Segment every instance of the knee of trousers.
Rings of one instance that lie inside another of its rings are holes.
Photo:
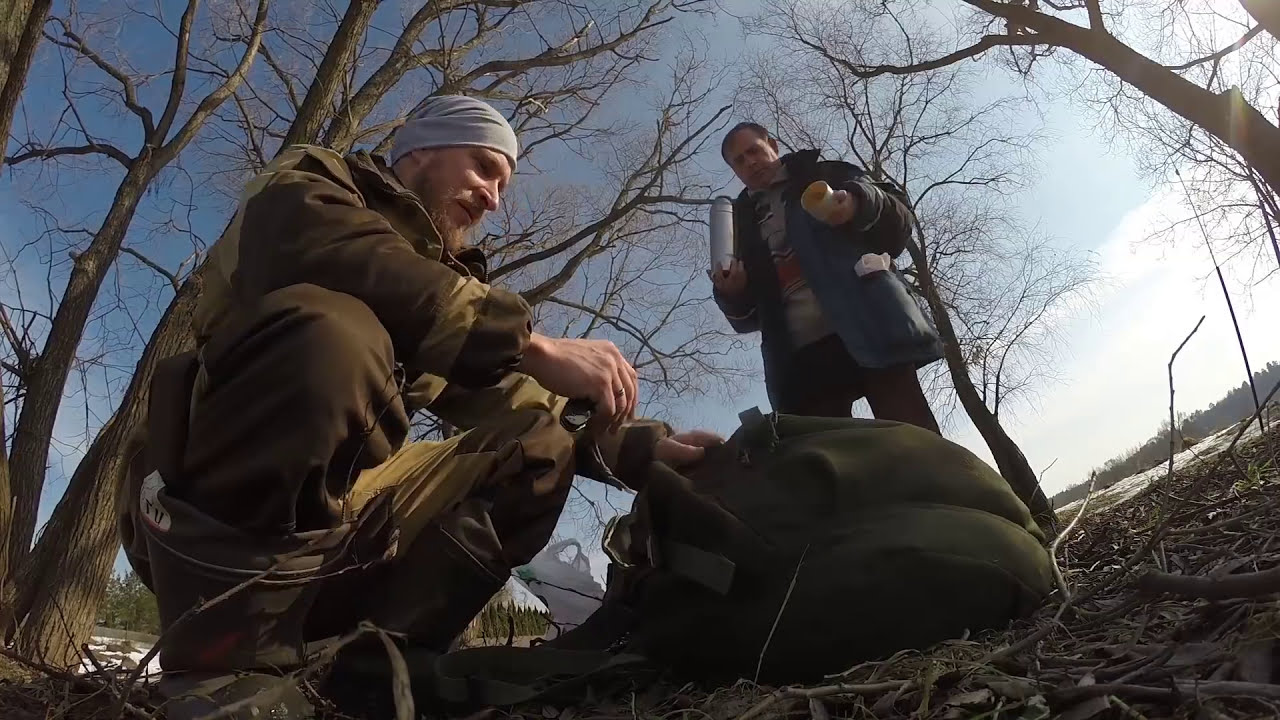
[[[563,428],[555,416],[545,410],[523,409],[509,413],[469,432],[460,442],[459,452],[493,453],[494,463],[489,476],[479,481],[475,492],[491,502],[489,513],[495,531],[508,556],[520,564],[527,561],[526,551],[537,552],[549,538],[567,501],[573,480],[574,435]]]
[[[274,396],[294,409],[294,414],[319,418],[359,411],[372,402],[394,398],[399,392],[393,344],[388,333],[371,309],[356,297],[308,284],[297,284],[269,292],[214,334],[201,353],[205,369],[215,385],[230,377],[262,385],[261,393]]]
[[[518,444],[523,460],[527,463],[535,465],[553,463],[568,470],[573,456],[576,441],[575,436],[561,425],[557,416],[543,409],[531,408],[522,408],[500,414],[466,433],[460,440],[457,449],[459,453],[472,453],[497,451],[514,443]]]
[[[373,363],[380,369],[390,369],[394,364],[394,351],[390,336],[376,315],[365,303],[350,295],[309,284],[297,284],[271,292],[263,297],[256,315],[266,321],[254,325],[276,335],[283,347],[290,350],[301,367],[333,368],[335,372],[349,375],[352,370],[364,369]]]

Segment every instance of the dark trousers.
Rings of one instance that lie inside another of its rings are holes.
[[[166,479],[169,492],[213,518],[247,535],[268,538],[333,528],[352,520],[372,499],[389,495],[399,540],[393,566],[381,587],[367,589],[374,602],[373,621],[437,647],[452,640],[508,578],[511,568],[528,562],[549,540],[571,489],[574,440],[551,413],[530,409],[503,413],[444,442],[406,442],[410,424],[401,394],[402,378],[390,337],[371,310],[355,298],[311,285],[295,285],[272,292],[228,321],[205,345],[189,412],[190,430],[182,455],[181,471]]]
[[[939,427],[921,387],[915,366],[900,365],[883,368],[860,367],[836,334],[823,339],[803,347],[794,353],[787,376],[774,388],[775,410],[784,414],[826,417],[851,417],[853,403],[865,396],[875,418],[908,423],[940,434]]]

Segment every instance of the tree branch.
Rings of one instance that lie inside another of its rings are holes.
[[[3,331],[13,349],[17,361],[18,375],[21,376],[27,374],[32,362],[32,356],[30,350],[21,341],[10,319],[6,308],[0,303],[0,322],[3,326]]]
[[[117,161],[127,170],[134,161],[124,151],[108,143],[95,142],[90,144],[79,146],[34,148],[5,158],[5,164],[12,166],[33,159],[45,160],[63,156],[80,156],[98,154],[107,156]]]
[[[843,58],[836,57],[819,44],[798,36],[795,39],[810,49],[818,52],[853,76],[862,79],[868,79],[884,75],[909,75],[943,68],[966,59],[975,58],[994,48],[1003,47],[1033,46],[1047,43],[1038,35],[986,35],[974,44],[935,59],[908,65],[892,65],[858,66]]]
[[[147,142],[154,147],[160,146],[168,135],[184,96],[189,58],[191,32],[199,0],[188,0],[186,8],[182,16],[178,33],[170,89],[166,106],[163,112],[154,136],[147,136]]]
[[[651,19],[664,4],[655,2],[630,31],[620,33],[612,40],[581,51],[570,53],[564,51],[581,40],[590,27],[585,28],[568,41],[556,47],[549,47],[539,54],[526,59],[512,60],[496,60],[482,64],[458,80],[459,84],[469,84],[479,78],[489,74],[523,72],[536,68],[561,67],[592,58],[609,51],[615,50],[644,32],[667,24],[673,18],[667,18],[650,22]],[[489,86],[490,90],[510,79],[510,77],[497,79]]]
[[[1100,32],[1106,32],[1105,24],[1099,0],[1085,0],[1090,25],[1090,29]]]
[[[224,82],[202,99],[187,121],[169,141],[155,151],[157,168],[164,166],[179,154],[194,137],[208,118],[235,90],[244,80],[252,66],[261,45],[268,14],[270,0],[258,0],[257,10],[254,18],[252,32],[240,61],[235,69]]]
[[[181,282],[177,276],[146,256],[130,247],[122,246],[120,251],[133,257],[165,278],[174,287],[175,291],[179,289]]]
[[[65,20],[54,16],[53,20],[63,28],[63,36],[67,42],[45,32],[46,38],[56,45],[74,50],[120,83],[126,107],[141,119],[143,127],[143,137],[148,138],[152,137],[155,127],[151,111],[138,103],[136,88],[132,79],[122,71],[102,58],[98,53],[91,49],[81,37],[73,31]]]
[[[1205,64],[1219,61],[1242,48],[1261,33],[1264,28],[1260,25],[1256,25],[1244,34],[1240,39],[1228,46],[1210,55],[1176,66],[1165,66],[1166,69],[1177,72],[1182,71]]]
[[[283,67],[277,62],[268,47],[264,45],[260,50],[263,59],[281,83],[291,107],[296,113],[302,104],[297,95],[293,80],[293,75],[285,71]]]

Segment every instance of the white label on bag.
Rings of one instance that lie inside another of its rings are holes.
[[[171,528],[171,516],[160,500],[159,493],[164,487],[164,482],[158,471],[152,471],[142,482],[139,501],[141,513],[149,525],[159,531],[165,532]]]

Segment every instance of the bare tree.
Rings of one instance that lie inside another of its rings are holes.
[[[830,55],[850,75],[863,78],[927,71],[1001,51],[1015,69],[1028,74],[1036,63],[1062,49],[1088,60],[1168,110],[1224,142],[1255,168],[1265,184],[1280,189],[1280,129],[1235,90],[1218,91],[1191,81],[1184,71],[1221,59],[1263,34],[1264,25],[1244,28],[1237,40],[1211,55],[1164,58],[1162,54],[1182,51],[1180,44],[1156,41],[1146,53],[1139,49],[1161,18],[1145,16],[1142,11],[1154,6],[1159,14],[1179,12],[1186,3],[1121,0],[1105,4],[1099,0],[1052,2],[1033,0],[959,0],[956,6],[970,10],[968,20],[956,20],[951,27],[958,35],[956,49],[914,54],[910,61],[893,58],[893,43],[920,43],[922,36],[907,37],[907,27],[935,36],[947,30],[925,19],[938,14],[938,5],[914,0],[859,2],[840,7],[820,1],[795,4],[770,2],[782,32],[813,51],[822,52],[821,27],[812,23],[816,14],[860,12],[866,24],[859,29],[860,56]],[[1263,2],[1241,2],[1260,21],[1274,14]],[[1133,36],[1122,39],[1126,27]]]
[[[702,0],[657,0],[624,6],[554,0],[488,0],[428,3],[408,18],[394,19],[390,5],[354,0],[342,14],[320,19],[278,5],[273,9],[257,62],[213,116],[195,154],[206,183],[228,192],[290,142],[325,142],[342,151],[358,147],[386,148],[390,134],[426,95],[459,91],[485,97],[504,110],[521,133],[525,156],[516,185],[531,198],[554,196],[556,189],[539,175],[536,158],[545,148],[567,149],[605,170],[588,176],[594,192],[577,195],[577,205],[542,207],[530,202],[528,216],[510,215],[510,228],[494,226],[486,244],[499,245],[497,275],[566,324],[579,317],[627,343],[649,377],[683,392],[696,386],[697,368],[712,367],[702,350],[733,342],[712,332],[691,344],[678,326],[696,324],[699,310],[674,271],[682,255],[662,252],[687,241],[709,189],[690,166],[690,160],[725,120],[725,112],[706,109],[708,78],[692,57],[669,68],[678,78],[666,96],[654,98],[655,116],[598,123],[612,98],[650,83],[662,29],[685,13],[703,10]],[[116,551],[112,538],[127,447],[140,435],[151,373],[156,361],[190,345],[190,315],[205,267],[184,275],[168,270],[176,290],[174,300],[155,326],[120,403],[94,439],[21,571],[14,617],[23,646],[61,662],[90,629],[92,611],[102,595],[98,587]],[[211,51],[192,49],[179,61],[225,82],[238,74]],[[240,26],[214,26],[209,43],[248,44],[258,35]],[[31,143],[14,156],[48,157],[47,146]],[[594,274],[605,266],[616,270],[602,285]],[[79,610],[63,627],[60,614],[73,605]],[[298,78],[309,78],[304,93]]]
[[[42,30],[52,5],[52,0],[3,0],[0,4],[0,137],[7,143],[12,123],[36,49],[42,37]]]
[[[777,48],[752,65],[746,95],[794,145],[831,149],[838,155],[847,153],[875,179],[893,183],[909,197],[916,214],[916,238],[907,245],[913,265],[906,269],[934,319],[943,341],[948,380],[959,402],[988,445],[1000,471],[1044,526],[1053,526],[1052,511],[1027,460],[1000,421],[1000,413],[1013,401],[1030,400],[1038,381],[1052,364],[1054,345],[1053,321],[1086,295],[1093,276],[1092,261],[1033,239],[1007,209],[1005,194],[1019,188],[1037,134],[1029,126],[1027,108],[1007,98],[976,104],[969,93],[977,76],[971,68],[945,65],[928,71],[864,78],[848,69],[861,64],[867,17],[822,5],[771,9],[747,25],[751,32],[777,38]],[[896,46],[897,57],[908,63],[931,50],[926,43],[909,40]]]
[[[1167,111],[1158,103],[1117,81],[1095,83],[1091,93],[1096,104],[1107,111],[1103,116],[1120,136],[1130,139],[1138,166],[1157,182],[1168,184],[1181,197],[1184,189],[1174,176],[1181,174],[1185,179],[1192,216],[1182,215],[1152,234],[1158,240],[1173,241],[1186,229],[1199,241],[1201,222],[1215,239],[1233,275],[1252,285],[1280,270],[1280,244],[1277,221],[1280,196],[1251,163],[1227,143],[1197,125]],[[1210,5],[1189,4],[1166,7],[1163,37],[1201,59],[1180,69],[1181,74],[1198,85],[1219,93],[1237,93],[1252,107],[1273,108],[1280,93],[1280,78],[1275,69],[1280,44],[1265,35],[1241,44],[1235,41],[1250,19],[1242,12],[1223,14]]]
[[[30,137],[5,161],[10,167],[33,161],[52,161],[66,157],[91,157],[124,169],[112,203],[97,228],[88,234],[89,243],[73,254],[70,272],[36,359],[23,372],[21,379],[24,390],[11,448],[10,469],[13,515],[9,541],[9,567],[21,572],[31,544],[53,430],[64,388],[101,285],[115,262],[144,192],[197,135],[207,120],[244,79],[254,61],[266,27],[268,0],[259,0],[255,7],[234,6],[233,13],[241,35],[233,45],[242,47],[234,70],[216,81],[193,106],[187,85],[207,85],[189,78],[192,40],[199,6],[197,0],[190,0],[175,28],[164,26],[176,39],[167,97],[158,115],[138,99],[141,77],[110,57],[108,51],[96,47],[80,26],[83,17],[55,17],[45,39],[62,49],[68,70],[64,92],[66,106],[58,121],[42,133],[33,129]],[[91,129],[84,121],[84,98],[104,99],[108,94],[139,123],[141,141],[132,152],[107,139],[108,131]],[[16,637],[19,648],[42,655],[52,642],[60,644],[65,632],[51,614],[40,616],[41,622],[24,624]],[[81,73],[91,68],[114,86],[109,92],[100,79],[84,80]],[[12,618],[17,621],[32,601],[25,591]],[[68,624],[92,623],[92,608],[86,618],[65,618]],[[101,587],[101,577],[87,581]],[[64,607],[64,615],[78,610]]]

